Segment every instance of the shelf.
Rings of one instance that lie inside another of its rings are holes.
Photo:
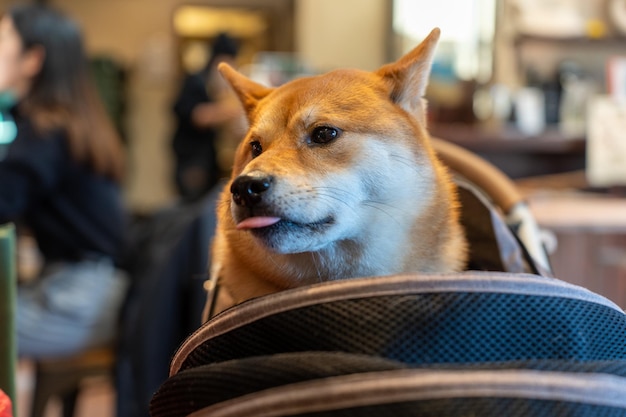
[[[482,157],[497,167],[512,179],[517,179],[569,172],[584,169],[586,158],[586,141],[584,137],[567,137],[560,133],[556,128],[548,130],[539,135],[533,136],[524,135],[512,126],[495,129],[489,129],[484,127],[459,124],[432,125],[429,129],[431,135],[456,144]]]
[[[515,45],[518,46],[524,43],[544,43],[555,44],[561,46],[569,46],[567,45],[576,46],[606,46],[608,47],[619,46],[623,47],[626,40],[626,37],[620,36],[611,36],[600,38],[590,38],[585,36],[569,37],[553,37],[537,35],[525,35],[517,35],[515,39]]]
[[[490,129],[460,124],[446,124],[444,125],[434,125],[429,128],[432,136],[444,139],[466,148],[475,152],[506,153],[528,153],[551,154],[573,154],[584,155],[586,147],[586,141],[584,137],[569,137],[564,135],[555,128],[547,130],[537,136],[529,136],[525,135],[513,127],[505,127],[497,129]]]

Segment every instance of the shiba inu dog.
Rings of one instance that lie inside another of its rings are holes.
[[[463,270],[466,260],[466,243],[458,218],[455,186],[431,147],[426,127],[426,110],[423,98],[439,33],[436,28],[422,43],[402,58],[373,72],[348,69],[335,70],[327,74],[297,79],[277,88],[267,88],[252,81],[225,64],[218,68],[242,101],[249,123],[249,130],[236,152],[232,176],[218,203],[218,224],[212,250],[212,281],[220,288],[215,312],[248,299],[286,289],[327,280],[417,272],[450,272]]]

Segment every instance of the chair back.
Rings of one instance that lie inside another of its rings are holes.
[[[0,389],[6,393],[12,400],[15,416],[16,400],[16,387],[15,380],[17,357],[17,348],[15,322],[16,296],[17,287],[15,241],[15,229],[13,224],[0,225]]]

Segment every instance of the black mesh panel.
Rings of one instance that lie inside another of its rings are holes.
[[[287,352],[310,351],[339,351],[380,356],[412,364],[443,363],[493,362],[538,359],[612,360],[626,358],[626,322],[622,313],[601,305],[567,298],[491,293],[435,293],[429,294],[378,297],[332,302],[294,310],[264,318],[206,341],[186,358],[182,369],[233,359]]]

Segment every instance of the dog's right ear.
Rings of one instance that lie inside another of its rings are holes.
[[[249,116],[261,99],[270,93],[272,89],[261,85],[248,78],[234,69],[226,63],[223,62],[218,65],[217,69],[228,82],[231,86],[239,98],[248,116]]]
[[[412,114],[416,117],[423,123],[425,123],[425,101],[423,97],[425,93],[427,85],[435,50],[440,36],[440,30],[436,27],[418,46],[395,62],[381,67],[376,73],[382,77],[390,86],[390,93],[392,100],[398,104],[408,112]]]

